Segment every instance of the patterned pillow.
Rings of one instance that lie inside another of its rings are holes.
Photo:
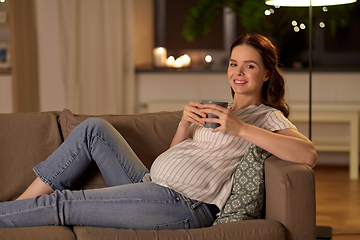
[[[265,159],[271,155],[271,154],[253,144],[252,144],[246,153],[242,158],[235,171],[232,189],[230,196],[225,205],[219,217],[215,220],[214,225],[222,223],[254,219],[261,218],[261,213],[264,201],[264,173],[263,171]]]

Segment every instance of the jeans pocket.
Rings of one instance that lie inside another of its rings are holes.
[[[156,225],[153,228],[153,230],[171,230],[184,229],[188,229],[190,228],[189,219],[184,219],[184,220],[168,223],[167,223]]]

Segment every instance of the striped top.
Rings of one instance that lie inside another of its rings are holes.
[[[232,185],[233,174],[241,158],[245,154],[251,143],[244,139],[221,131],[213,133],[211,128],[205,128],[193,124],[190,129],[189,138],[178,144],[172,147],[157,157],[150,170],[150,175],[153,182],[162,186],[170,188],[184,195],[189,198],[216,205],[221,209],[224,205],[230,194]],[[296,128],[279,110],[262,104],[261,106],[252,105],[234,112],[236,116],[246,123],[257,126],[266,130],[273,131],[290,128]]]

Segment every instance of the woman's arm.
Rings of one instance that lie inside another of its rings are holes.
[[[204,118],[206,118],[206,114],[205,113],[198,110],[203,108],[202,104],[198,102],[190,102],[189,104],[185,106],[182,117],[180,121],[175,135],[173,139],[170,147],[171,147],[183,141],[188,138],[191,124],[194,123],[202,127],[205,123]]]
[[[245,124],[239,131],[239,136],[240,136],[271,153],[284,160],[306,164],[312,167],[316,166],[317,158],[317,154],[313,143],[307,138],[295,129],[286,129],[273,132],[268,131],[248,124]]]
[[[214,132],[219,131],[225,131],[233,135],[241,137],[284,160],[306,164],[312,167],[316,166],[317,158],[317,154],[313,143],[307,138],[295,129],[286,129],[273,132],[251,125],[245,123],[238,118],[228,109],[213,105],[214,106],[207,105],[207,108],[202,110],[203,112],[210,113],[217,115],[220,119],[205,119],[209,122],[216,122],[221,124],[221,126],[213,130]]]

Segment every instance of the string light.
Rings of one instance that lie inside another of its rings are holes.
[[[275,10],[271,8],[269,9],[264,11],[264,13],[267,17],[268,16],[275,13]]]
[[[320,22],[319,24],[320,28],[325,28],[325,23],[324,22]]]

